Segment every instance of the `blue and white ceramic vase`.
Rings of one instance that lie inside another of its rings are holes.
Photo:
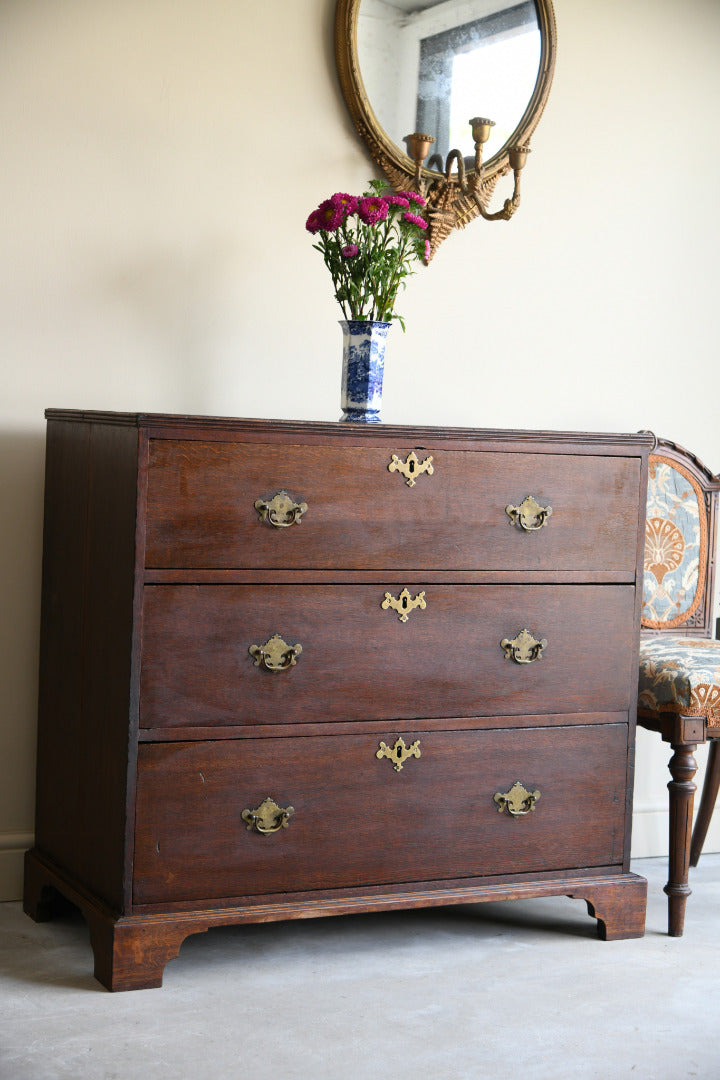
[[[343,360],[341,392],[342,421],[365,423],[380,423],[386,337],[392,323],[379,321],[341,320],[340,325],[343,332]]]

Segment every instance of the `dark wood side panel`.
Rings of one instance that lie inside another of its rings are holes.
[[[138,431],[130,427],[48,422],[47,447],[37,790],[36,847],[114,909],[123,910],[125,890],[125,852],[128,773],[134,760],[131,717],[133,620]]]
[[[398,772],[387,758],[377,759],[378,738],[367,735],[288,739],[279,755],[276,740],[246,740],[241,743],[146,744],[140,747],[135,868],[135,900],[145,903],[439,879],[611,865],[621,861],[624,835],[627,731],[626,725],[488,732],[387,731],[390,747],[400,733],[408,746],[418,739],[421,756],[409,758]],[[295,810],[288,826],[266,836],[247,829],[241,812],[257,808],[267,796]],[[535,810],[520,819],[498,811],[493,794],[508,792],[517,780],[540,795]]]
[[[629,872],[631,859],[631,843],[635,770],[638,681],[635,675],[639,668],[639,651],[643,590],[644,545],[648,480],[648,457],[644,456],[641,463],[640,494],[637,510],[638,515],[635,560],[637,585],[636,589],[632,644],[628,658],[631,664],[631,680],[628,698],[629,715],[628,765],[626,791],[626,821],[625,850],[623,868],[625,872]]]
[[[429,586],[405,580],[368,585],[186,586],[151,586],[145,587],[141,715],[142,727],[265,724],[478,715],[625,710],[638,676],[632,665],[635,591],[631,586]],[[249,646],[262,646],[277,632],[290,645],[302,645],[296,665],[278,673],[255,666]],[[541,658],[526,665],[507,659],[500,643],[526,628],[548,643]],[[397,597],[407,583],[413,596],[424,590],[426,608],[413,610],[404,624],[395,611],[380,607],[386,591]]]

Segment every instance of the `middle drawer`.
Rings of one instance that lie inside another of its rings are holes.
[[[398,719],[599,711],[626,711],[636,676],[633,625],[635,594],[633,586],[540,585],[430,585],[402,582],[375,584],[323,585],[156,585],[144,587],[140,722],[144,728]],[[401,598],[407,587],[406,607]]]

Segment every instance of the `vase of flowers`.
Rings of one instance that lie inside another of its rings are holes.
[[[389,321],[340,320],[340,324],[343,334],[343,360],[341,384],[341,405],[343,412],[341,420],[372,423],[380,422],[386,338],[391,325]]]
[[[324,201],[310,214],[305,228],[317,238],[314,248],[320,252],[331,275],[335,294],[345,318],[340,322],[343,333],[343,368],[341,384],[342,421],[379,423],[384,369],[385,341],[393,320],[397,318],[404,330],[404,322],[395,309],[398,292],[414,269],[415,263],[427,260],[429,245],[424,236],[428,224],[418,211],[426,201],[414,192],[388,192],[383,181],[371,181],[370,190],[358,197],[338,192]]]

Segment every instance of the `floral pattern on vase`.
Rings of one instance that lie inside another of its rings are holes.
[[[375,321],[341,320],[340,325],[343,332],[343,356],[341,392],[342,421],[365,423],[380,423],[380,410],[382,403],[382,396],[386,339],[391,323]]]

